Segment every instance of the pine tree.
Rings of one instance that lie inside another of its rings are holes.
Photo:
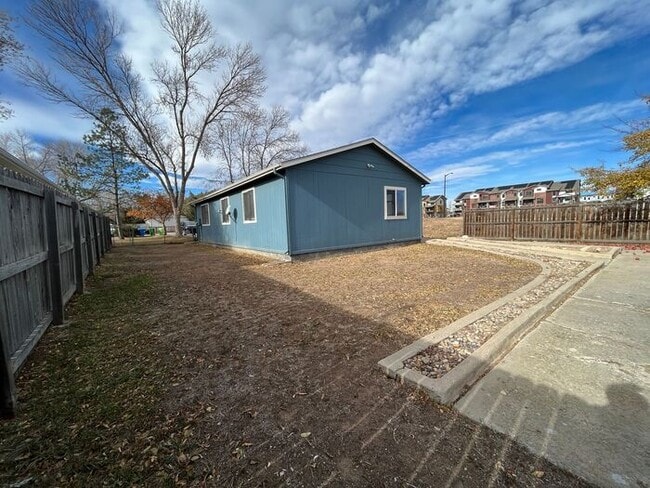
[[[116,114],[109,109],[104,108],[100,112],[100,120],[95,122],[93,130],[83,138],[88,148],[90,161],[96,172],[102,175],[104,190],[110,193],[117,227],[118,237],[123,238],[121,227],[122,220],[121,213],[121,200],[126,190],[134,189],[141,180],[147,177],[147,172],[143,170],[141,165],[128,156],[128,152],[123,143],[125,127],[121,125]]]

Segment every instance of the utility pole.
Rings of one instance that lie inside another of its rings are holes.
[[[450,172],[443,175],[443,193],[444,207],[444,211],[443,216],[447,218],[447,208],[446,189],[447,177],[453,174],[453,172]]]

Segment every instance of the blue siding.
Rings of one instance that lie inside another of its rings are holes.
[[[286,176],[289,204],[288,216],[290,233],[291,254],[296,254],[395,242],[419,240],[421,236],[421,182],[410,172],[375,148],[366,146],[286,169]],[[385,220],[384,215],[384,186],[406,187],[407,191],[407,220]]]
[[[221,197],[207,202],[210,206],[210,226],[202,225],[200,230],[201,241],[221,245],[251,249],[275,253],[287,253],[288,249],[287,240],[287,227],[285,205],[285,190],[284,179],[273,176],[270,180],[260,181],[226,196],[230,197],[231,219],[229,226],[221,224],[220,201]],[[256,223],[244,223],[244,218],[242,200],[242,192],[255,187],[256,213]],[[201,205],[197,205],[197,219],[201,214]]]

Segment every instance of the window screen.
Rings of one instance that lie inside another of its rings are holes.
[[[253,188],[242,193],[243,202],[244,222],[256,222],[256,214],[255,195],[255,191]]]

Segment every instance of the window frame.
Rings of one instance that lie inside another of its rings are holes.
[[[384,186],[384,220],[406,220],[408,217],[408,213],[407,209],[408,205],[407,194],[407,187],[388,186]],[[395,191],[395,215],[388,215],[388,204],[387,199],[388,191],[392,191],[391,190]],[[398,206],[397,201],[398,201],[397,194],[400,190],[404,192],[404,215],[397,215],[398,210]]]
[[[256,199],[256,194],[254,186],[253,188],[248,189],[241,192],[242,204],[243,220],[244,224],[249,224],[257,222]],[[244,194],[252,192],[253,196],[253,208],[254,218],[247,220],[246,217],[246,202]]]
[[[201,205],[201,225],[204,226],[210,226],[211,222],[210,206],[209,202]],[[208,215],[207,223],[204,222],[203,215],[203,208],[206,207],[207,209],[207,217]]]
[[[221,221],[221,225],[230,225],[231,221],[231,215],[226,212],[224,212],[224,209],[223,202],[226,201],[226,211],[230,206],[230,200],[228,196],[224,197],[219,200],[220,207]],[[225,216],[226,220],[223,220]]]

